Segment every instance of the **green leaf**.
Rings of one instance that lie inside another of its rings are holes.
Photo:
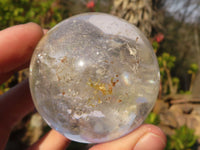
[[[150,124],[158,125],[160,122],[160,120],[159,115],[158,115],[155,113],[151,112],[147,117],[145,121],[143,122]]]

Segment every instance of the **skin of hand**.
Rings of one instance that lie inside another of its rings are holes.
[[[44,32],[40,26],[34,23],[29,23],[27,24],[19,25],[8,28],[4,30],[0,31],[0,85],[4,82],[15,72],[25,68],[29,66],[30,59],[35,47],[44,34]],[[34,107],[31,97],[30,93],[28,80],[23,81],[23,82],[12,88],[7,92],[0,96],[0,146],[0,150],[4,149],[12,129],[18,121],[20,121],[24,116],[33,111]],[[142,125],[132,132],[125,136],[116,140],[108,142],[95,145],[89,149],[91,150],[163,150],[166,144],[166,138],[163,132],[158,127],[151,125],[146,124]],[[65,150],[71,141],[56,131],[52,129],[43,137],[29,148],[29,150]]]

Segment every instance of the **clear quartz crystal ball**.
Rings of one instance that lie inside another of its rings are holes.
[[[32,95],[36,108],[50,126],[55,129],[68,138],[74,141],[86,143],[98,143],[112,140],[128,134],[140,125],[151,110],[156,100],[159,88],[159,70],[157,60],[151,45],[142,33],[134,26],[123,20],[108,14],[98,13],[87,13],[72,17],[63,21],[50,30],[42,39],[37,46],[32,57],[30,68],[30,86]]]

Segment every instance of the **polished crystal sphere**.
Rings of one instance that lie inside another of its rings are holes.
[[[124,136],[132,131],[140,125],[151,110],[156,100],[159,88],[159,69],[156,57],[151,45],[144,35],[133,25],[121,19],[111,15],[102,13],[87,13],[72,17],[63,21],[51,29],[41,40],[37,46],[32,57],[30,68],[30,87],[34,103],[38,111],[47,123],[52,127],[68,138],[74,141],[86,143],[97,143],[109,141]]]

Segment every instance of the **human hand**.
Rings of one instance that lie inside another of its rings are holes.
[[[14,26],[1,31],[0,32],[0,84],[7,80],[13,73],[21,69],[28,67],[30,59],[35,47],[43,35],[43,31],[40,26],[33,23],[29,23],[27,24]],[[1,119],[0,128],[0,150],[4,149],[10,133],[15,124],[19,121],[26,115],[30,112],[33,111],[34,107],[31,97],[28,82],[27,80],[21,83],[4,94],[0,96],[0,121]],[[89,150],[155,150],[160,150],[164,149],[166,142],[166,138],[162,131],[158,127],[151,125],[142,125],[131,133],[119,139],[112,141],[95,145]],[[69,145],[70,141],[62,135],[56,131],[52,129],[51,131],[29,148],[29,150],[33,150],[37,149],[44,150],[63,150]]]

